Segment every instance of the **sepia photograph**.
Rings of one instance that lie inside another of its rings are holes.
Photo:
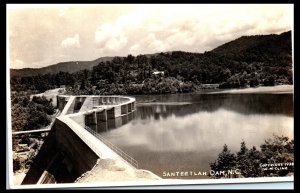
[[[7,95],[8,124],[7,129],[7,172],[9,189],[73,187],[102,187],[234,183],[275,182],[294,182],[294,28],[294,4],[84,4],[6,4]]]

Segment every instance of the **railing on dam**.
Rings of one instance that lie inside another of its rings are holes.
[[[114,151],[125,160],[129,163],[136,168],[138,168],[138,162],[133,158],[117,147],[103,137],[98,133],[89,127],[88,126],[84,126],[86,127],[84,128],[96,137],[106,145]]]

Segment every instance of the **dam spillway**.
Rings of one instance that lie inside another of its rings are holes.
[[[137,162],[127,154],[93,132],[87,125],[96,125],[99,123],[107,122],[127,115],[134,112],[136,109],[135,99],[131,97],[119,96],[107,96],[81,95],[77,96],[57,95],[57,107],[62,113],[57,117],[48,136],[24,179],[22,184],[64,183],[69,183],[73,182],[84,173],[92,169],[99,159],[115,159],[129,170],[137,170]]]
[[[99,122],[101,122],[117,118],[128,114],[135,111],[136,109],[135,99],[131,97],[117,96],[96,96],[92,95],[90,96],[82,95],[76,96],[59,95],[57,98],[57,105],[60,111],[62,111],[62,115],[68,116],[74,120],[79,124],[84,127],[86,125],[95,124],[95,125]]]

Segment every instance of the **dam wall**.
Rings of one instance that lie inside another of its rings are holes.
[[[59,95],[57,98],[57,107],[62,111],[59,117],[57,117],[46,139],[23,181],[22,184],[53,183],[69,183],[73,182],[84,173],[92,169],[98,159],[109,159],[114,158],[123,162],[129,167],[135,167],[125,161],[130,158],[123,152],[120,154],[127,156],[126,160],[109,148],[115,148],[111,143],[109,147],[100,140],[101,136],[85,129],[87,125],[106,124],[107,128],[112,127],[116,127],[125,123],[132,119],[132,114],[128,119],[128,115],[135,111],[135,98],[116,96],[89,96],[83,95],[75,96]],[[117,148],[113,150],[119,151]]]
[[[67,183],[72,182],[83,173],[90,170],[94,166],[96,162],[99,157],[82,139],[71,130],[67,124],[58,119],[57,118],[46,140],[42,146],[37,156],[22,183],[23,184],[33,184],[37,183],[44,172],[47,171],[48,175],[54,176],[56,183]]]

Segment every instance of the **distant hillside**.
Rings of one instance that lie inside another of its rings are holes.
[[[206,53],[206,54],[219,56],[226,57],[229,59],[241,62],[241,61],[250,63],[254,61],[261,62],[265,62],[265,61],[275,57],[287,57],[291,58],[292,52],[291,30],[278,35],[273,34],[269,35],[265,35],[243,36],[237,39],[224,44]],[[101,62],[112,61],[113,57],[103,57],[92,61],[77,61],[63,62],[53,65],[41,68],[10,69],[11,77],[16,76],[24,77],[25,76],[34,76],[39,74],[43,75],[48,73],[53,74],[60,72],[67,72],[71,73],[86,69],[90,70]],[[156,56],[159,54],[145,54],[148,58],[152,56]],[[170,54],[173,52],[165,52],[165,54]]]
[[[91,70],[93,66],[97,65],[101,62],[111,61],[114,57],[103,57],[92,61],[77,61],[63,62],[45,67],[41,68],[32,68],[14,69],[10,69],[11,77],[16,76],[24,77],[25,76],[34,76],[39,74],[43,75],[48,73],[53,74],[55,74],[61,71],[63,72],[67,72],[71,73],[86,69]]]
[[[292,54],[292,50],[291,31],[283,33],[279,35],[274,34],[268,35],[243,36],[237,39],[224,44],[212,50],[211,52],[217,54],[233,58],[238,58],[242,56],[243,57],[248,54],[249,55],[263,55],[268,57],[271,55],[278,55],[282,56],[286,55],[291,56]]]
[[[54,88],[60,85],[65,85],[72,89],[72,93],[79,94],[154,94],[184,92],[191,92],[203,87],[203,84],[217,84],[221,88],[237,88],[254,87],[262,85],[267,86],[271,86],[285,84],[293,84],[292,51],[291,31],[277,35],[274,34],[266,35],[244,36],[220,46],[208,52],[202,53],[195,53],[178,51],[141,55],[135,57],[131,55],[124,57],[110,57],[102,58],[89,62],[65,62],[39,69],[30,69],[12,70],[11,86],[12,90],[36,90],[43,91]],[[156,71],[163,71],[163,78],[152,74]],[[21,76],[30,76],[22,79]],[[31,76],[39,74],[43,75],[35,76]],[[60,71],[66,73],[58,73]]]

